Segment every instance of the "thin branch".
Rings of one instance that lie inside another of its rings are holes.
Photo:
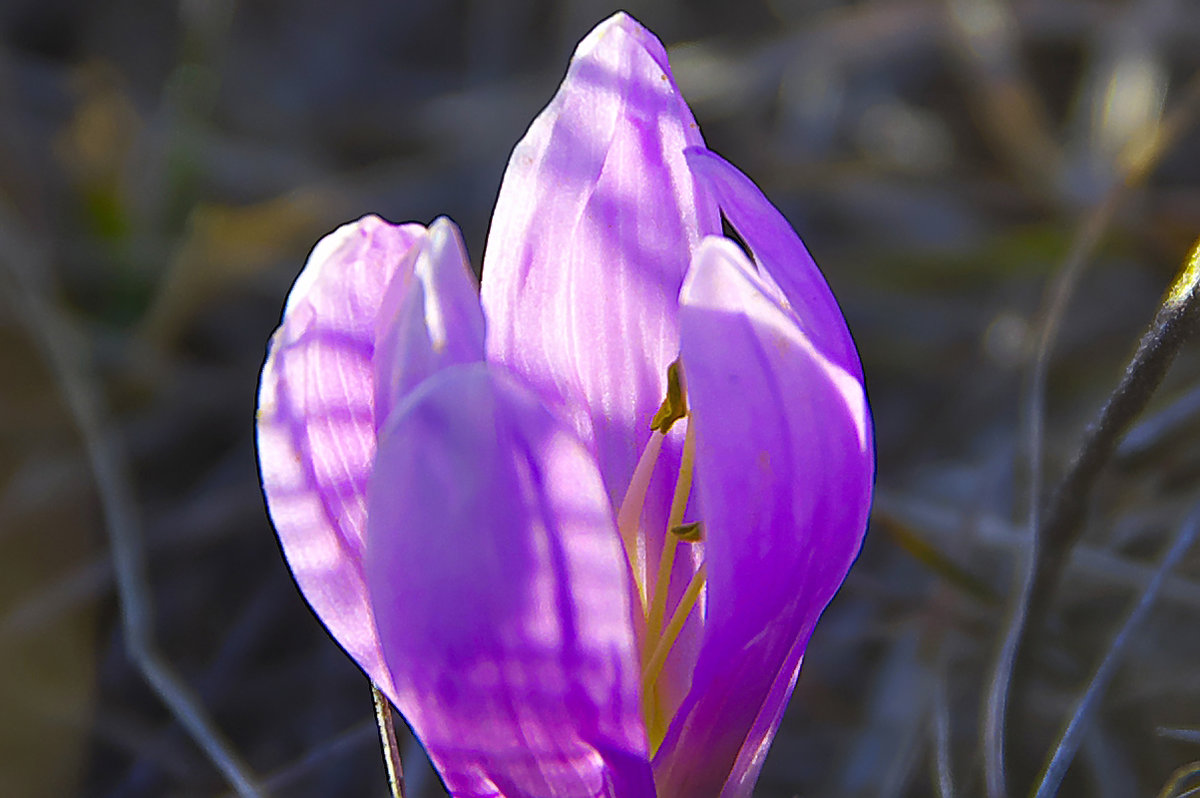
[[[1111,681],[1130,641],[1153,607],[1167,575],[1178,563],[1194,542],[1200,529],[1200,505],[1196,506],[1177,534],[1175,540],[1157,567],[1155,575],[1115,636],[1070,719],[1059,738],[1045,767],[1034,798],[1051,798],[1056,794],[1087,729],[1088,725]]]
[[[13,283],[14,304],[35,337],[67,403],[79,433],[95,480],[112,554],[125,644],[129,657],[158,697],[240,796],[254,798],[264,795],[256,780],[209,717],[198,698],[162,657],[153,641],[153,615],[141,542],[140,525],[124,456],[101,399],[86,377],[76,331],[46,298],[34,275],[48,273],[35,247],[25,243],[6,214],[0,218],[0,258]]]
[[[1042,561],[1034,582],[1029,614],[1034,623],[1043,615],[1061,576],[1068,555],[1081,534],[1088,498],[1098,476],[1111,457],[1124,433],[1143,410],[1162,380],[1183,343],[1195,331],[1200,315],[1200,242],[1198,238],[1184,267],[1176,278],[1119,383],[1088,432],[1075,459],[1050,499],[1040,537],[1039,555]]]
[[[989,798],[1004,798],[1007,794],[1004,764],[1004,734],[1012,674],[1034,617],[1042,611],[1045,597],[1052,593],[1061,572],[1061,562],[1050,573],[1039,564],[1047,546],[1066,556],[1078,535],[1078,519],[1051,507],[1048,515],[1058,527],[1054,530],[1044,529],[1041,514],[1045,394],[1050,355],[1068,305],[1088,263],[1128,191],[1142,183],[1165,153],[1175,144],[1200,109],[1200,72],[1189,81],[1174,111],[1141,140],[1133,141],[1121,160],[1121,177],[1084,221],[1057,276],[1050,287],[1026,397],[1029,458],[1028,523],[1031,545],[1020,573],[1020,582],[993,668],[984,710],[982,738],[986,794]],[[1087,494],[1096,475],[1112,453],[1112,448],[1133,418],[1122,415],[1136,408],[1135,416],[1148,398],[1149,370],[1129,385],[1129,370],[1118,389],[1134,392],[1114,408],[1115,393],[1104,410],[1114,410],[1101,437],[1089,447],[1095,450],[1086,458],[1087,472],[1063,481],[1076,480],[1070,492],[1054,502],[1074,502],[1075,493]],[[1153,357],[1150,366],[1162,366],[1163,371],[1175,352],[1172,348],[1164,363]]]

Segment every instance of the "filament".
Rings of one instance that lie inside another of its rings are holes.
[[[645,718],[653,718],[653,723],[647,723],[652,755],[661,743],[665,732],[665,725],[660,718],[656,698],[657,679],[661,674],[667,658],[679,635],[685,622],[698,601],[699,596],[706,583],[706,565],[702,564],[695,573],[661,637],[657,643],[643,671],[643,710]]]
[[[670,530],[681,525],[683,514],[689,501],[693,473],[695,442],[694,425],[689,417],[688,427],[685,436],[679,473],[674,492],[667,527],[668,533],[664,537],[657,576],[654,586],[653,598],[647,620],[646,642],[649,649],[649,642],[658,638],[665,613],[668,592],[678,540],[676,535],[670,534]]]
[[[641,610],[645,615],[647,604],[644,557],[639,557],[637,537],[640,519],[648,488],[665,437],[662,432],[654,431],[642,452],[617,514],[617,525],[629,563],[630,569],[640,601]]]

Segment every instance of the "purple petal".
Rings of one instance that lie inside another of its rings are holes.
[[[697,189],[682,150],[703,144],[700,133],[670,74],[664,49],[650,32],[620,12],[599,25],[579,44],[559,91],[512,153],[499,195],[484,258],[482,297],[488,324],[488,356],[523,376],[541,394],[570,408],[572,422],[587,444],[594,447],[611,500],[619,501],[634,468],[650,420],[665,392],[665,369],[678,353],[678,293],[692,252],[703,236],[721,230],[716,205]]]
[[[422,225],[393,226],[372,215],[338,229],[318,243],[290,293],[281,325],[271,340],[258,391],[257,442],[262,481],[269,512],[298,585],[315,612],[334,637],[383,690],[391,694],[390,678],[383,665],[362,574],[367,483],[375,452],[372,361],[377,313],[390,281],[404,278],[402,264],[411,246],[425,235]]]
[[[697,436],[696,485],[704,521],[708,575],[705,636],[689,695],[679,710],[655,763],[656,781],[662,794],[748,796],[790,693],[807,639],[823,609],[839,587],[860,546],[869,508],[874,466],[869,412],[860,379],[820,351],[737,246],[725,238],[702,243],[682,292],[682,355]],[[839,316],[835,331],[823,331],[828,337],[845,329]]]
[[[396,700],[455,796],[615,796],[633,798],[654,795],[638,698],[638,669],[625,560],[601,478],[590,455],[572,431],[545,408],[540,398],[493,367],[479,364],[446,368],[423,383],[396,412],[382,434],[370,492],[368,581],[388,667],[396,688]]]
[[[806,336],[824,355],[861,380],[862,376],[860,361],[839,307],[822,274],[800,239],[787,221],[749,178],[717,154],[702,148],[692,148],[685,155],[696,177],[716,198],[722,212],[748,246],[765,281],[777,284]]]
[[[482,361],[484,356],[484,320],[477,287],[457,225],[445,217],[439,217],[430,225],[426,237],[411,249],[413,279],[393,281],[384,299],[379,316],[375,359],[376,425],[382,427],[391,411],[418,384],[436,371],[451,365]]]

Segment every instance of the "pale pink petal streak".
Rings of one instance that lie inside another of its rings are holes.
[[[596,452],[611,500],[618,502],[632,473],[648,423],[664,394],[666,367],[678,354],[678,292],[692,251],[703,235],[720,231],[716,206],[697,187],[683,155],[684,148],[703,144],[699,131],[669,72],[665,51],[651,33],[621,12],[601,24],[579,44],[561,88],[513,151],[500,191],[484,258],[482,296],[489,327],[488,356],[522,375],[543,395],[568,407],[573,425]]]
[[[362,573],[366,508],[366,488],[375,452],[373,356],[377,311],[392,280],[406,280],[403,267],[408,250],[425,235],[422,225],[393,226],[372,215],[338,229],[318,243],[290,293],[280,327],[273,336],[259,386],[257,421],[257,443],[263,487],[271,517],[298,585],[315,612],[336,639],[378,685],[390,693],[390,679],[382,663]]]

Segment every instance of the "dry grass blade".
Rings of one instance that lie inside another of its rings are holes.
[[[1177,793],[1192,777],[1200,774],[1200,760],[1180,767],[1175,771],[1156,798],[1183,798],[1187,795],[1195,793],[1197,787],[1182,793]]]
[[[1200,728],[1170,728],[1160,727],[1156,730],[1156,734],[1162,737],[1189,742],[1200,743]]]
[[[934,772],[939,798],[954,798],[955,794],[950,749],[950,719],[949,700],[947,695],[946,670],[943,664],[934,678],[931,717],[933,728],[933,736]]]
[[[1020,580],[987,691],[982,737],[986,793],[991,798],[1003,798],[1007,793],[1004,771],[1004,733],[1010,684],[1024,640],[1044,600],[1058,580],[1062,564],[1047,569],[1040,563],[1048,544],[1065,556],[1077,535],[1045,531],[1051,524],[1041,519],[1042,463],[1046,386],[1050,355],[1067,307],[1087,265],[1128,190],[1142,183],[1162,156],[1176,142],[1200,109],[1200,72],[1191,79],[1174,111],[1142,139],[1134,140],[1122,161],[1122,176],[1082,224],[1065,261],[1050,288],[1031,371],[1026,406],[1029,471],[1028,513],[1031,545],[1020,575]],[[1083,497],[1075,498],[1078,493],[1086,495],[1101,467],[1106,463],[1120,437],[1144,406],[1159,380],[1147,381],[1148,374],[1132,374],[1133,364],[1104,410],[1115,413],[1099,438],[1093,436],[1083,445],[1078,462],[1085,468],[1074,467],[1063,481],[1069,492],[1058,491],[1062,508],[1049,513],[1058,528],[1074,530]],[[1152,356],[1147,365],[1161,375],[1174,353],[1172,349],[1164,362]],[[1130,404],[1114,401],[1123,390],[1127,390]],[[1162,351],[1153,345],[1146,355]],[[1164,319],[1156,318],[1152,333]],[[1091,446],[1092,454],[1083,453]]]
[[[1049,194],[1051,178],[1060,172],[1063,153],[1051,133],[1043,100],[1029,81],[1019,55],[1018,26],[1011,3],[995,0],[947,0],[945,4],[947,24],[946,28],[961,62],[970,76],[969,101],[975,104],[980,118],[989,121],[984,127],[992,145],[1002,157],[1009,161],[1028,185]]]
[[[998,604],[1000,599],[990,587],[956,563],[895,515],[884,512],[875,516],[887,534],[892,537],[896,545],[954,587],[963,591],[975,599],[988,604]]]
[[[312,749],[296,761],[277,771],[266,776],[264,786],[267,790],[286,793],[292,787],[336,757],[341,756],[361,745],[366,745],[375,735],[375,723],[369,720],[358,723],[336,735],[325,743]]]
[[[161,656],[153,640],[153,622],[135,502],[121,451],[100,399],[83,370],[74,332],[45,296],[33,275],[48,271],[34,266],[39,260],[37,248],[26,244],[8,218],[0,219],[0,257],[25,322],[44,351],[82,440],[97,488],[111,547],[127,655],[138,666],[145,680],[242,798],[255,798],[264,795],[250,771],[230,746],[189,688]]]
[[[945,541],[960,533],[964,523],[958,511],[939,502],[898,496],[891,491],[879,490],[876,495],[873,511],[873,523],[901,525],[913,534],[927,534],[930,540],[923,545],[934,547],[945,545]],[[1068,573],[1074,573],[1104,587],[1140,592],[1154,575],[1152,567],[1108,549],[1082,543],[1076,546],[1067,565]],[[1023,531],[997,514],[985,513],[972,519],[977,549],[971,556],[994,558],[1025,557],[1030,544]],[[1200,609],[1200,584],[1181,575],[1171,575],[1163,588],[1163,597],[1195,611]]]
[[[1087,729],[1088,724],[1116,671],[1132,637],[1150,612],[1169,573],[1193,544],[1200,528],[1200,505],[1189,516],[1157,568],[1154,576],[1120,628],[1092,677],[1072,716],[1063,731],[1044,769],[1042,777],[1034,798],[1050,798],[1056,794]]]

